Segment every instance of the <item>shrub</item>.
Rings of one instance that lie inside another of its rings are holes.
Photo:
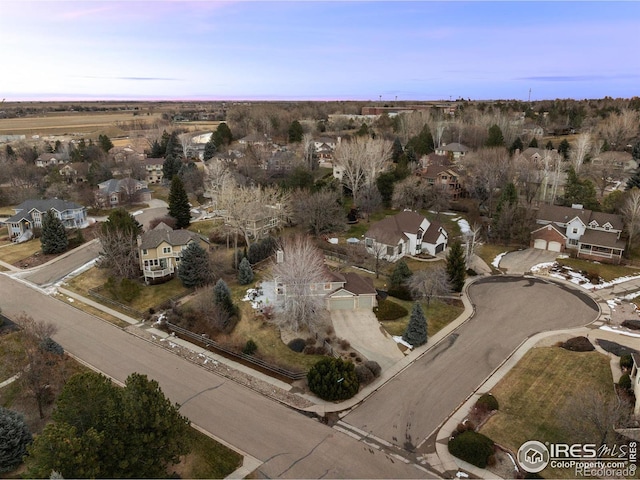
[[[640,320],[624,320],[621,325],[632,330],[640,330]]]
[[[489,456],[493,455],[493,448],[494,442],[486,436],[471,430],[467,430],[449,441],[448,446],[449,452],[453,455],[480,468],[486,468]]]
[[[252,355],[257,351],[258,347],[256,343],[251,339],[249,339],[246,343],[244,347],[242,352],[247,355]]]
[[[344,339],[340,339],[339,342],[340,348],[344,350],[346,350],[350,348],[350,343],[348,340]]]
[[[404,307],[390,300],[386,299],[380,301],[377,307],[374,308],[374,312],[376,316],[379,321],[389,321],[396,320],[403,317],[408,315],[408,310]]]
[[[45,337],[40,344],[41,349],[46,352],[55,354],[60,356],[64,354],[64,348],[50,337]]]
[[[624,370],[631,369],[633,366],[633,359],[631,354],[629,353],[625,353],[627,354],[623,354],[620,358],[620,368]]]
[[[499,404],[497,400],[493,395],[489,393],[485,393],[478,399],[475,405],[478,408],[484,410],[488,412],[494,411],[499,409]]]
[[[474,269],[470,268],[469,268],[466,270],[467,276],[472,277],[472,276],[476,276],[478,275],[476,271]]]
[[[8,472],[13,470],[19,466],[22,462],[24,457],[27,453],[27,446],[32,440],[32,436],[27,425],[24,420],[24,418],[20,413],[0,407],[0,472]]]
[[[393,297],[403,300],[409,301],[413,300],[410,289],[404,285],[395,286],[388,289],[388,294]]]
[[[296,338],[292,340],[287,344],[287,345],[290,349],[298,353],[301,353],[305,349],[306,343],[304,339],[300,338]]]
[[[310,370],[307,375],[308,384],[311,391],[322,399],[330,401],[341,400],[346,400],[356,394],[359,388],[358,378],[355,372],[355,366],[350,362],[335,358],[329,358],[318,361]]]
[[[598,339],[597,342],[606,352],[611,353],[619,357],[621,357],[626,354],[639,353],[633,349],[617,343],[608,340]]]
[[[587,338],[583,336],[575,337],[569,339],[561,345],[561,347],[570,351],[583,352],[592,351],[596,349]]]
[[[373,381],[375,377],[369,368],[367,368],[364,364],[355,366],[355,371],[358,381],[362,385],[366,385]]]
[[[618,387],[627,391],[631,391],[632,385],[631,379],[629,374],[625,372],[620,378],[618,383]]]
[[[380,377],[381,369],[381,368],[377,361],[368,360],[364,362],[364,366],[368,368],[373,374],[376,379],[379,375]]]

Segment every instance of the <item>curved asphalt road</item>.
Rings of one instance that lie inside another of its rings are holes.
[[[494,276],[474,282],[469,289],[470,298],[476,309],[476,315],[376,392],[341,420],[344,422],[410,451],[431,435],[446,419],[516,348],[524,340],[537,332],[581,326],[591,322],[599,315],[598,307],[588,295],[559,284],[533,278]]]
[[[181,412],[201,427],[262,461],[258,470],[259,478],[425,478],[425,473],[386,454],[290,409],[234,382],[214,374],[173,354],[8,277],[0,273],[0,306],[6,315],[13,317],[24,311],[35,318],[50,321],[59,328],[54,337],[67,351],[121,382],[132,372],[141,372],[158,381],[167,397],[181,405]]]

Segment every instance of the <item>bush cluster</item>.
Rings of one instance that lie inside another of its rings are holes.
[[[581,336],[577,336],[569,339],[560,345],[565,349],[570,351],[581,352],[593,351],[595,348],[591,343],[587,337]]]
[[[597,342],[600,347],[607,352],[615,355],[621,357],[626,354],[639,353],[633,349],[617,343],[615,342],[602,339],[598,339]]]
[[[304,339],[300,338],[296,338],[288,342],[287,346],[292,350],[295,352],[299,353],[303,352],[304,349],[306,345],[306,341]]]
[[[257,351],[258,347],[256,343],[251,339],[248,339],[242,351],[242,353],[246,354],[247,355],[252,355]]]
[[[386,299],[380,301],[377,307],[374,308],[374,312],[376,316],[379,321],[390,321],[398,319],[408,315],[408,310],[404,307],[390,300]]]
[[[497,400],[493,395],[489,393],[485,393],[478,399],[475,405],[476,408],[483,410],[487,412],[495,411],[499,409],[499,404]]]
[[[413,299],[411,292],[407,286],[403,285],[398,285],[400,286],[395,286],[388,289],[388,294],[393,297],[403,300],[408,301],[412,301]]]
[[[350,398],[358,392],[359,384],[353,363],[337,358],[327,358],[319,361],[310,369],[307,375],[307,379],[310,390],[322,399],[330,401],[343,400]]]
[[[377,362],[373,361],[366,361],[362,364],[355,365],[355,371],[360,385],[366,385],[372,382],[376,378],[380,375],[381,371],[381,367]]]
[[[453,455],[480,468],[485,468],[488,463],[489,457],[493,455],[494,451],[494,442],[486,436],[471,430],[467,430],[456,436],[449,441],[448,446],[449,452]]]
[[[640,330],[640,320],[624,320],[621,325],[632,330]]]
[[[628,392],[631,392],[632,388],[632,382],[629,374],[625,372],[620,378],[618,382],[618,387]]]
[[[629,353],[625,353],[627,354],[623,354],[620,358],[620,368],[623,370],[630,370],[633,366],[633,359],[631,354]]]

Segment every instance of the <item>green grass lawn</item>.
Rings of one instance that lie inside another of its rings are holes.
[[[464,311],[464,307],[461,301],[455,300],[448,302],[441,301],[436,299],[431,301],[429,307],[426,306],[426,302],[421,302],[421,304],[427,320],[428,337],[430,337],[454,320]],[[393,297],[389,297],[390,300],[403,306],[408,310],[409,315],[394,321],[385,321],[381,322],[386,331],[391,335],[400,336],[405,332],[414,302],[397,299]]]
[[[492,244],[482,244],[476,251],[477,255],[491,268],[493,273],[499,273],[499,270],[492,266],[492,262],[499,254],[516,250],[515,248]]]
[[[638,275],[640,274],[640,269],[617,265],[598,263],[576,258],[565,258],[556,260],[558,263],[569,267],[576,271],[586,271],[596,273],[606,281],[609,281],[620,277]]]
[[[8,245],[0,248],[0,260],[13,265],[17,265],[23,260],[41,251],[41,243],[39,239],[33,239],[26,242]]]
[[[193,428],[189,432],[189,437],[185,439],[191,446],[191,452],[181,462],[175,469],[181,478],[205,479],[212,478],[225,478],[242,465],[242,456],[236,452],[217,442],[208,436]]]
[[[522,443],[529,440],[537,440],[543,442],[565,442],[569,439],[558,421],[558,414],[574,392],[584,388],[598,390],[614,395],[612,385],[613,381],[608,358],[597,352],[573,352],[557,347],[545,347],[531,349],[491,392],[501,405],[499,411],[479,430],[496,442],[516,452]],[[567,475],[568,471],[546,469],[540,474],[545,478],[558,478]]]

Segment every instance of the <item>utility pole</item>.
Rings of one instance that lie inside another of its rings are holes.
[[[530,105],[531,99],[531,88],[529,88],[528,102]]]

